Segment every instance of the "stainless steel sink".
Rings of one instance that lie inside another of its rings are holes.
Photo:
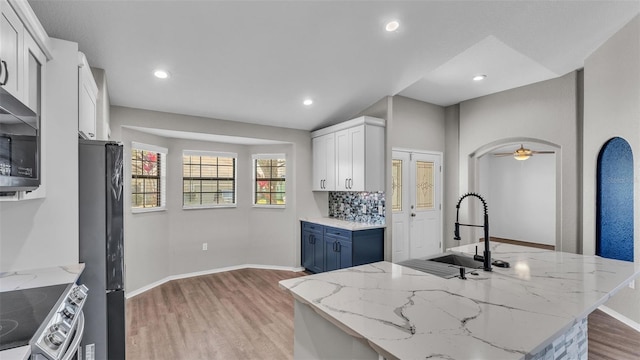
[[[448,253],[450,254],[443,255],[438,257],[425,259],[428,261],[436,262],[465,267],[475,269],[479,269],[483,268],[483,263],[479,261],[474,260],[474,258],[469,256],[458,254]]]
[[[398,264],[423,272],[449,279],[450,278],[458,277],[460,274],[460,268],[463,268],[466,273],[483,268],[483,263],[475,260],[472,257],[459,254],[447,253],[443,255],[441,254],[435,257],[419,259],[412,259],[397,263]]]

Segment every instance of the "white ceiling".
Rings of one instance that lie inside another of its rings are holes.
[[[93,1],[31,0],[30,4],[50,36],[77,42],[92,66],[106,70],[112,105],[116,105],[309,130],[344,121],[385,96],[398,94],[443,106],[562,75],[582,67],[585,58],[640,11],[640,1],[263,1]],[[173,76],[165,81],[154,78],[151,72],[158,67],[166,68]],[[384,32],[384,23],[397,18],[402,25],[395,33]],[[470,80],[477,73],[487,74],[487,79],[479,83]],[[306,96],[315,100],[309,108],[301,104]]]

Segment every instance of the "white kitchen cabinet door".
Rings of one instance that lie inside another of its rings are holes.
[[[82,138],[96,140],[97,101],[98,88],[84,54],[79,53],[80,58],[78,80],[79,121],[78,128],[79,133]]]
[[[338,172],[336,188],[341,191],[361,191],[365,190],[365,124],[348,129],[342,130],[336,133],[337,172]],[[377,166],[382,166],[382,163]]]
[[[336,190],[341,191],[349,191],[349,180],[351,179],[352,175],[351,143],[349,133],[349,128],[335,133],[336,165]]]
[[[36,113],[40,115],[41,113],[42,83],[44,68],[46,63],[46,58],[44,54],[33,38],[26,33],[25,32],[24,41],[24,103]]]
[[[24,102],[24,96],[22,87],[23,75],[23,39],[25,31],[22,23],[18,16],[9,3],[5,0],[0,0],[0,67],[1,71],[0,78],[0,85],[11,94],[18,99]]]
[[[335,160],[335,134],[332,133],[317,137],[312,139],[313,163],[313,180],[312,191],[331,191],[335,190]]]

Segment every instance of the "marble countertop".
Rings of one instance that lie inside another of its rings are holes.
[[[365,339],[373,349],[388,359],[428,358],[465,359],[522,359],[528,354],[535,354],[579,320],[585,317],[610,297],[640,274],[640,265],[592,256],[585,256],[499,243],[493,243],[492,258],[510,262],[511,268],[494,268],[493,272],[476,271],[477,275],[467,274],[468,280],[442,278],[388,262],[381,262],[281,281],[279,286],[290,291],[296,300],[308,305],[319,314],[350,335]],[[466,245],[451,250],[471,254],[475,253],[475,245]],[[480,252],[484,249],[482,242],[478,247]]]
[[[72,265],[11,272],[0,272],[0,292],[62,284],[66,284],[76,282],[84,269],[84,264],[74,264]],[[21,360],[29,358],[31,350],[29,345],[19,347],[0,351],[0,357],[4,360]]]
[[[11,272],[0,272],[0,292],[39,287],[61,284],[73,283],[77,280],[84,269],[84,264],[76,264],[64,266],[36,269]]]
[[[384,228],[387,226],[384,224],[363,223],[352,221],[343,220],[332,218],[325,217],[319,218],[309,218],[303,217],[298,220],[338,228],[353,231],[372,229],[380,228]]]

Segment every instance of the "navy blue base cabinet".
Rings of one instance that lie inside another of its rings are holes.
[[[382,228],[354,231],[331,227],[303,221],[301,225],[302,234],[301,238],[302,266],[309,271],[315,273],[340,269],[384,260],[384,229]]]

